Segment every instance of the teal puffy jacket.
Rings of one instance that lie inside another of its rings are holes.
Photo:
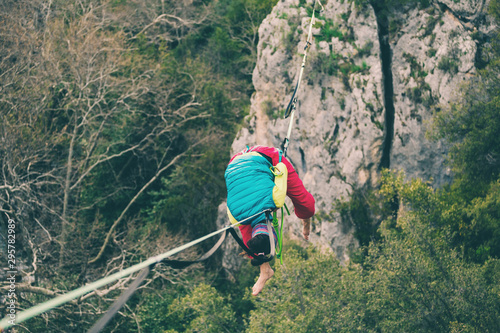
[[[256,152],[250,152],[236,157],[228,166],[225,172],[225,177],[228,194],[227,195],[227,201],[228,209],[233,216],[237,221],[241,221],[256,214],[257,215],[240,224],[246,225],[250,224],[252,227],[256,224],[265,220],[265,213],[258,214],[259,213],[269,209],[273,211],[276,207],[273,198],[274,176],[270,169],[273,165],[264,157]]]

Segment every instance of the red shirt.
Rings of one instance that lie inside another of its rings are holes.
[[[299,219],[306,219],[312,217],[315,212],[315,201],[313,197],[305,188],[301,180],[292,165],[286,157],[282,157],[282,161],[288,169],[287,188],[287,195],[291,200],[294,206],[295,214]],[[279,163],[279,150],[273,147],[257,146],[252,146],[249,150],[261,153],[271,158],[273,166]],[[243,225],[239,227],[242,234],[242,237],[245,244],[251,239],[252,227],[249,225]],[[245,150],[236,154],[231,158],[230,162],[237,156],[247,152],[247,150]]]

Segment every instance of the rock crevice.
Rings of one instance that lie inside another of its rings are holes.
[[[392,54],[389,39],[389,21],[386,15],[382,13],[383,9],[379,1],[370,1],[375,14],[378,28],[378,35],[380,47],[380,58],[382,71],[384,104],[385,108],[384,119],[384,137],[382,147],[382,154],[379,166],[379,169],[386,168],[390,168],[390,156],[392,147],[392,143],[394,135],[394,116],[395,112],[393,99],[394,93],[392,73]]]

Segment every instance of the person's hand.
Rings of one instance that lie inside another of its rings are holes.
[[[304,219],[303,221],[302,219],[303,225],[303,235],[306,240],[309,240],[309,238],[311,227],[311,223],[310,219]]]

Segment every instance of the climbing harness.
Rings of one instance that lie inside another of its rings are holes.
[[[316,10],[316,1],[322,9],[318,13],[318,14],[325,9],[319,0],[314,0],[312,13],[311,20],[309,26],[308,35],[304,49],[304,53],[302,63],[300,69],[298,80],[290,101],[285,112],[285,119],[290,116],[290,120],[287,134],[283,142],[281,147],[285,157],[286,155],[289,143],[289,139],[291,134],[296,107],[298,90],[299,90],[300,84],[304,69],[307,56],[307,52],[311,44],[312,31],[312,27],[314,23],[315,16]]]
[[[256,254],[251,251],[245,244],[241,238],[238,235],[234,229],[229,229],[229,231],[235,240],[242,249],[252,258],[251,262],[253,266],[259,266],[264,263],[272,260],[273,256],[269,254],[268,255],[262,254]],[[269,209],[262,212],[266,214],[266,217],[270,214],[271,210]],[[273,242],[274,241],[274,237],[269,238],[273,238]]]
[[[276,253],[276,258],[280,260],[280,264],[283,264],[283,254],[282,250],[283,246],[283,236],[284,214],[284,210],[282,206],[281,209],[281,226],[278,220],[276,211],[273,212],[273,218],[272,223],[275,230],[276,230],[278,243],[277,245],[278,249]],[[288,208],[285,203],[284,207],[285,209],[289,216],[290,214]]]

